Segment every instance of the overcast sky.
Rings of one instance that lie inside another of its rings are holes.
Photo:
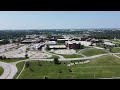
[[[0,30],[3,29],[73,29],[90,28],[120,28],[120,11],[0,11]]]

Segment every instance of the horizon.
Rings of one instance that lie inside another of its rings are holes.
[[[0,11],[0,30],[24,30],[45,29],[101,29],[116,28],[120,28],[120,11]]]
[[[91,29],[120,29],[120,28],[71,28],[73,29],[69,28],[64,28],[66,29],[62,28],[57,28],[53,29],[55,28],[51,29],[46,29],[48,28],[44,29],[38,29],[40,28],[36,29],[0,29],[0,31],[3,30],[75,30],[88,29],[88,30]]]

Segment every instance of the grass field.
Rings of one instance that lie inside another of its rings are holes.
[[[73,49],[77,52],[76,53],[80,51],[81,50],[83,49],[75,49]],[[83,50],[84,49],[87,48],[92,48],[89,46],[84,46]]]
[[[120,57],[120,54],[114,54],[116,55]]]
[[[67,64],[71,62],[69,61],[63,61],[62,64],[56,65],[52,62],[43,61],[39,62],[41,63],[41,67],[38,63],[38,61],[30,61],[29,64],[30,62],[30,67],[26,68],[25,69],[21,75],[19,79],[44,79],[44,76],[47,76],[49,80],[50,79],[86,79],[103,78],[108,78],[114,76],[119,77],[120,75],[120,59],[117,58],[113,56],[109,55],[105,56],[104,56],[97,58],[92,59],[91,62],[87,63],[88,64],[75,65],[68,67]],[[71,73],[68,69],[71,69],[72,71]]]
[[[71,55],[67,54],[59,54],[57,55],[61,55],[65,58],[78,58],[83,57],[83,56],[76,54],[69,54]],[[54,55],[53,54],[52,58],[56,58],[54,57],[60,58],[58,56]],[[56,53],[53,52],[49,52],[54,54]]]
[[[120,40],[110,40],[114,42],[120,43]]]
[[[0,67],[0,77],[2,75],[4,71],[2,67]]]
[[[24,59],[19,59],[15,58],[17,59],[5,59],[1,60],[0,58],[0,61],[9,63],[12,62],[16,62],[22,60],[26,60]]]
[[[18,71],[14,77],[13,76],[13,80],[14,78],[15,80],[21,71],[23,67],[25,62],[23,62],[25,61],[21,62],[16,65],[18,70]]]
[[[91,49],[87,49],[81,52],[83,54],[86,56],[91,56],[101,54],[103,54],[108,53],[104,50],[98,49],[93,48]]]
[[[120,47],[115,47],[110,51],[113,53],[119,53],[120,51]]]
[[[70,54],[72,55],[64,54],[60,54],[65,58],[79,58],[83,57],[83,56],[76,54]]]

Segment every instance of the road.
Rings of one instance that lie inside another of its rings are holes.
[[[17,68],[16,65],[10,64],[11,63],[0,62],[0,65],[4,70],[3,74],[0,76],[0,79],[12,79],[17,72]]]

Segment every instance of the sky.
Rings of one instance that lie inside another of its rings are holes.
[[[120,11],[0,11],[0,30],[19,29],[17,30],[22,29],[75,29],[92,28],[120,28]]]

